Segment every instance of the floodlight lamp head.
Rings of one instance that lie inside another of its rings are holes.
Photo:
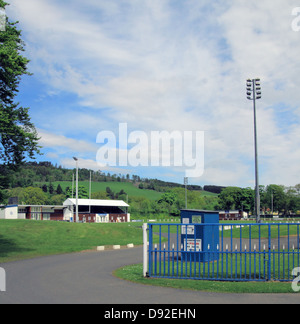
[[[76,161],[78,161],[78,158],[74,157],[72,158]]]

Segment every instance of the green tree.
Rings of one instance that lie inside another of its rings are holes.
[[[19,165],[23,162],[26,157],[35,158],[35,154],[40,154],[40,146],[37,144],[39,139],[35,128],[30,119],[29,112],[29,108],[21,107],[15,100],[18,90],[19,84],[23,75],[30,75],[27,69],[29,60],[20,54],[24,51],[24,44],[21,38],[21,31],[16,27],[17,23],[9,22],[6,17],[5,30],[0,32],[0,161],[5,169],[0,180],[0,202],[3,202],[6,196],[7,182],[7,178],[11,178],[10,170],[16,170]],[[5,9],[8,4],[2,0],[0,0],[0,7]]]
[[[54,192],[53,184],[51,182],[49,185],[49,193],[52,195]]]
[[[66,187],[65,194],[66,192],[66,198],[73,198],[72,195],[72,189],[70,187]],[[74,196],[74,191],[73,194]]]
[[[296,184],[298,185],[294,185],[296,186],[294,187],[296,191],[298,196],[300,195],[300,184]]]
[[[242,189],[242,197],[241,204],[242,204],[240,209],[247,212],[254,210],[255,201],[254,194],[254,190],[250,188],[246,188]]]
[[[169,191],[162,195],[160,199],[157,202],[157,210],[162,213],[166,213],[170,215],[179,215],[179,213],[178,204],[176,204],[177,200],[178,200],[176,194],[173,192]]]
[[[60,184],[58,184],[56,191],[57,195],[60,195],[64,192],[63,191]]]
[[[131,213],[135,215],[147,215],[149,216],[154,211],[152,208],[151,201],[144,197],[132,196],[129,198],[130,212]]]
[[[28,187],[28,188],[23,189],[21,195],[21,199],[22,203],[26,204],[35,205],[45,205],[48,203],[48,199],[47,195],[43,192],[41,188]]]
[[[284,187],[279,185],[272,184],[267,186],[265,190],[264,199],[262,202],[263,205],[271,210],[281,212],[286,210],[287,206],[287,197],[284,191]]]
[[[81,199],[86,199],[88,198],[88,194],[86,188],[83,186],[78,186],[78,198]],[[68,187],[66,189],[66,193],[65,197],[68,198],[72,198],[72,189]],[[74,187],[73,192],[73,199],[77,198],[76,197],[76,187]],[[98,198],[92,197],[94,198],[92,199],[100,199]]]
[[[241,188],[235,187],[228,187],[224,189],[223,189],[220,194],[219,197],[220,200],[219,201],[221,208],[225,210],[229,210],[236,209],[236,205],[239,204],[240,199],[241,195]]]
[[[233,209],[248,211],[253,210],[254,202],[254,191],[250,188],[228,187],[224,189],[220,192],[219,199],[219,204],[222,209],[227,210],[235,210]]]
[[[86,188],[83,186],[78,186],[78,198],[81,199],[88,199],[88,194]],[[74,197],[76,194],[76,188],[74,191]]]
[[[50,204],[57,205],[62,205],[66,198],[67,197],[63,194],[56,194],[58,195],[53,195],[51,198],[50,202],[52,203]]]
[[[297,195],[297,190],[294,188],[289,188],[286,193],[286,213],[291,214],[289,213],[296,214],[300,206],[300,199]]]
[[[114,193],[111,189],[110,187],[106,187],[106,191],[107,195],[110,199],[114,199],[115,198],[115,194]]]
[[[102,191],[97,192],[91,194],[91,199],[102,199],[106,200],[108,197],[107,198],[107,193]]]
[[[27,69],[28,59],[21,55],[24,50],[24,44],[21,38],[21,31],[16,28],[17,23],[11,23],[6,19],[5,31],[0,31],[0,159],[9,165],[18,165],[27,157],[34,158],[36,153],[40,153],[38,143],[38,138],[36,130],[33,124],[30,120],[29,112],[29,108],[20,107],[18,103],[15,102],[15,98],[18,92],[18,88],[22,75],[30,75]],[[2,0],[0,0],[0,7],[5,9],[7,3]]]

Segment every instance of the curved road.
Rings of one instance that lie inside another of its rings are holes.
[[[300,303],[300,294],[224,294],[186,291],[174,289],[139,285],[116,278],[112,275],[113,270],[123,266],[142,262],[142,247],[132,249],[98,252],[88,252],[51,256],[9,263],[1,265],[6,271],[6,292],[0,292],[0,304],[120,304],[184,304],[221,303],[225,304],[242,303]]]

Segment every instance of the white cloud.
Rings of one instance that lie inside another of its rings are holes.
[[[66,118],[73,108],[61,106],[61,120],[49,109],[47,117],[54,127],[46,126],[46,119],[39,128],[45,129],[42,143],[47,147],[67,147],[89,155],[95,148],[96,134],[102,130],[116,130],[120,122],[127,122],[130,130],[205,131],[205,173],[197,182],[247,186],[253,182],[253,115],[251,102],[246,100],[245,89],[245,80],[250,77],[262,77],[263,98],[257,104],[261,182],[265,184],[272,183],[295,184],[300,170],[298,166],[300,139],[298,135],[300,112],[298,82],[299,72],[300,33],[291,31],[292,9],[299,4],[294,0],[213,1],[125,0],[121,2],[116,0],[86,1],[72,0],[72,7],[69,1],[29,0],[23,1],[11,0],[12,5],[6,12],[15,19],[20,20],[31,61],[31,69],[35,74],[35,78],[46,85],[48,91],[63,99],[66,94],[75,96],[78,106],[74,106],[72,118]],[[74,130],[78,125],[80,135]]]
[[[82,140],[79,140],[71,138],[67,138],[66,136],[62,135],[58,135],[48,132],[46,132],[42,130],[38,130],[38,134],[40,138],[41,136],[40,144],[46,148],[55,148],[59,147],[64,149],[68,151],[69,152],[74,152],[74,154],[78,153],[82,154],[83,153],[96,152],[97,148],[97,146],[95,145]]]

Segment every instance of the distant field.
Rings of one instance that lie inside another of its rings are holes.
[[[143,197],[147,198],[151,200],[155,200],[159,199],[162,193],[152,190],[140,189],[136,187],[131,183],[125,182],[92,182],[91,188],[93,193],[101,191],[106,191],[107,186],[115,193],[119,192],[123,189],[129,196],[134,196]],[[68,187],[72,188],[72,182],[64,181],[52,182],[55,190],[59,183],[64,191]],[[82,186],[86,188],[87,192],[89,192],[89,181],[79,181],[79,186]]]
[[[201,195],[205,196],[216,197],[218,196],[218,194],[206,191],[201,191]]]
[[[144,189],[140,189],[131,183],[125,182],[92,182],[92,193],[102,191],[106,191],[106,188],[109,187],[115,192],[119,192],[123,189],[128,195],[132,196],[136,196],[145,197],[151,200],[155,200],[159,199],[162,193],[157,191]],[[57,181],[52,183],[55,189],[59,183],[64,191],[68,187],[72,187],[72,181]],[[196,191],[203,196],[207,196],[216,197],[219,195],[206,191]],[[79,181],[79,185],[85,187],[88,193],[89,191],[89,181]]]

